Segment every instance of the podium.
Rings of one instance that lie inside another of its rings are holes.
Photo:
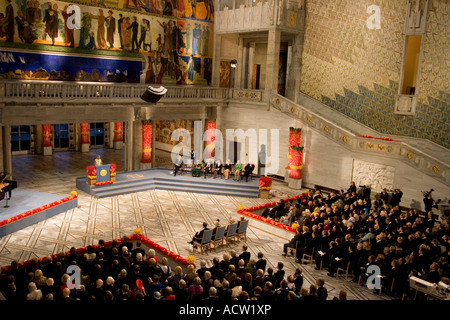
[[[97,178],[96,182],[102,182],[111,180],[111,173],[110,164],[104,164],[106,165],[102,165],[96,166],[97,174]]]

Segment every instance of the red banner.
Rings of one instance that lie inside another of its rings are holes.
[[[215,157],[215,145],[214,147],[215,137],[216,121],[214,120],[207,120],[206,123],[206,150],[207,150],[206,154],[206,158],[211,158]]]
[[[121,121],[119,121],[114,123],[114,142],[119,142],[123,141],[123,122]]]
[[[80,128],[81,136],[80,143],[83,144],[90,144],[89,137],[89,123],[80,123]]]
[[[142,156],[141,163],[151,163],[152,161],[151,150],[152,152],[152,122],[148,120],[143,120],[142,123]]]
[[[51,124],[45,124],[43,125],[42,126],[43,138],[43,142],[42,146],[45,147],[52,147],[52,139]]]

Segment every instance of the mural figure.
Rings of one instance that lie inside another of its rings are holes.
[[[74,29],[68,27],[67,22],[70,16],[72,16],[74,13],[68,14],[67,11],[68,6],[65,6],[61,13],[63,17],[64,23],[64,34],[65,46],[75,47],[74,33]]]
[[[127,27],[127,30],[132,30],[131,49],[132,52],[139,52],[138,33],[139,25],[137,22],[137,17],[133,16],[133,21],[130,26]]]
[[[103,49],[106,48],[105,28],[106,17],[103,14],[103,9],[98,9],[98,15],[90,15],[92,19],[94,19],[98,20],[97,33],[97,44],[99,49]]]
[[[7,4],[5,12],[5,16],[3,22],[3,30],[6,37],[6,41],[9,42],[13,42],[14,34],[14,10],[11,3],[11,0],[6,0]]]
[[[113,16],[113,12],[112,10],[108,10],[108,15],[105,20],[106,24],[107,35],[107,39],[106,39],[109,44],[109,48],[112,49],[114,48],[114,36],[116,28],[116,21],[114,17]]]

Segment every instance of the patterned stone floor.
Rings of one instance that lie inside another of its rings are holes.
[[[80,247],[97,243],[99,239],[109,240],[132,234],[134,229],[139,227],[147,237],[184,257],[194,255],[198,261],[204,257],[210,266],[213,256],[221,257],[224,252],[232,248],[240,253],[243,242],[202,255],[192,252],[192,246],[186,243],[205,221],[212,225],[214,220],[218,218],[222,221],[227,221],[229,217],[240,217],[236,212],[238,205],[253,206],[295,195],[298,191],[290,189],[283,183],[274,181],[271,200],[257,199],[157,190],[135,193],[108,198],[98,199],[79,191],[79,204],[76,208],[4,237],[0,239],[0,266],[8,265],[13,259],[22,261],[68,250],[71,246]],[[89,154],[82,154],[78,152],[61,152],[46,157],[39,155],[22,155],[13,157],[14,180],[17,180],[20,188],[64,195],[68,195],[75,187],[75,178],[84,174],[85,166],[93,161],[97,154],[101,154],[105,162],[116,162],[119,172],[123,167],[123,151],[103,149],[93,151]],[[286,275],[291,274],[299,265],[303,270],[304,284],[307,288],[320,277],[324,279],[330,298],[338,295],[341,288],[347,291],[348,299],[359,300],[367,300],[390,299],[384,295],[380,297],[363,287],[342,278],[337,280],[326,275],[326,271],[316,271],[312,266],[296,264],[293,258],[281,257],[282,245],[287,241],[249,226],[246,242],[252,255],[262,251],[268,260],[269,265],[276,269],[277,261],[282,261],[285,265]]]

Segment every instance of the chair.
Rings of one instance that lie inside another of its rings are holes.
[[[304,253],[302,259],[302,264],[304,264],[305,256],[309,261],[310,259],[310,263],[311,265],[313,260],[315,248],[313,248],[311,254]]]
[[[199,242],[196,240],[193,241],[193,251],[195,248],[195,246],[200,247],[200,253],[203,254],[203,249],[205,249],[205,252],[209,247],[210,249],[212,238],[213,231],[212,229],[210,230],[206,230],[203,232],[203,236],[201,242]]]
[[[244,220],[240,222],[239,226],[239,230],[237,230],[236,238],[238,242],[242,236],[246,242],[246,235],[247,229],[249,222],[248,220]]]
[[[351,264],[350,260],[347,264],[347,266],[346,270],[342,269],[344,268],[339,268],[339,266],[336,270],[336,280],[339,276],[341,271],[344,273],[345,272],[345,276],[346,276],[345,278],[347,281],[348,277],[348,276],[350,268],[350,262]]]
[[[219,244],[223,245],[224,243],[225,234],[226,226],[221,227],[217,228],[215,238],[212,242],[214,246],[215,251],[217,251],[217,247]]]
[[[287,257],[292,254],[295,258],[297,255],[298,241],[296,241],[295,249],[294,247],[287,247],[286,257],[287,255]]]
[[[231,240],[235,239],[237,231],[237,227],[238,223],[235,223],[228,226],[228,231],[225,237],[225,240],[228,246],[230,240]]]
[[[185,172],[192,172],[193,167],[192,160],[188,160],[186,163],[186,164],[181,170],[181,174],[183,174]]]

